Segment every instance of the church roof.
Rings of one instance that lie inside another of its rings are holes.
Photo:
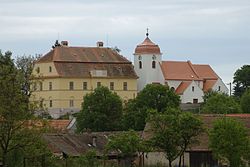
[[[185,61],[162,61],[161,67],[165,80],[208,80],[216,80],[219,78],[218,76],[209,65],[201,65],[193,64],[189,61],[183,62]]]
[[[159,46],[154,43],[150,40],[148,36],[147,36],[145,40],[135,48],[135,54],[161,54]]]
[[[192,82],[193,81],[185,81],[181,82],[181,83],[177,88],[175,92],[177,93],[175,94],[183,94],[183,93],[188,87]]]
[[[210,90],[211,88],[212,90],[212,88],[215,84],[217,81],[218,80],[205,80],[203,84],[203,90],[206,92]]]

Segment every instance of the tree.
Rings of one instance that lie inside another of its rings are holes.
[[[13,59],[11,59],[12,53],[7,51],[4,55],[0,52],[0,105],[0,151],[1,155],[0,158],[2,162],[4,167],[9,164],[8,160],[11,158],[10,155],[19,150],[27,150],[32,148],[39,139],[40,135],[39,131],[30,127],[32,126],[27,125],[27,120],[32,119],[32,111],[30,110],[30,106],[28,102],[29,97],[27,93],[23,90],[23,86],[25,81],[21,70],[16,67]]]
[[[106,150],[109,151],[115,151],[120,152],[119,157],[122,157],[120,158],[125,159],[125,161],[124,165],[127,166],[131,166],[132,161],[133,163],[134,157],[138,154],[148,151],[149,147],[146,147],[146,143],[141,139],[137,132],[130,130],[131,131],[127,131],[110,136],[109,140],[106,146]]]
[[[238,68],[234,74],[234,79],[233,83],[235,84],[234,89],[234,95],[237,97],[241,97],[242,95],[246,90],[246,89],[250,87],[250,65],[243,65],[239,70]]]
[[[209,97],[206,102],[203,106],[201,112],[204,113],[221,114],[238,113],[240,113],[241,112],[239,104],[236,102],[234,98],[224,94],[214,94]]]
[[[157,111],[158,112],[163,112],[168,108],[177,108],[179,107],[180,99],[178,95],[177,95],[167,86],[162,85],[158,84],[148,84],[138,95],[135,99],[129,101],[125,106],[124,111],[123,122],[125,130],[131,129],[138,130],[143,130],[145,126],[147,117],[148,117],[148,111],[153,109]]]
[[[244,113],[250,113],[250,89],[246,90],[244,94],[242,96],[240,100],[240,102],[241,108]]]
[[[180,98],[179,96],[175,94],[175,92],[168,87],[160,84],[149,84],[138,94],[137,99],[137,105],[140,107],[145,107],[148,109],[154,109],[158,112],[163,112],[167,109],[165,108],[178,108],[180,103]]]
[[[243,159],[249,151],[250,147],[248,147],[250,142],[248,136],[247,130],[242,123],[235,120],[231,118],[221,118],[223,119],[219,119],[214,122],[213,127],[209,134],[209,146],[211,149],[214,156],[220,160],[228,162],[230,167],[240,167]]]
[[[192,114],[188,113],[181,112],[180,110],[174,109],[168,109],[163,113],[157,113],[151,116],[150,121],[150,126],[152,126],[153,137],[151,139],[152,147],[156,148],[156,150],[163,150],[167,159],[168,159],[170,167],[172,166],[172,162],[177,158],[183,156],[187,148],[203,130],[201,121]],[[179,161],[179,166],[181,165],[181,161]]]
[[[77,116],[77,130],[78,132],[82,132],[83,130],[87,130],[89,129],[93,131],[108,131],[119,130],[120,128],[120,123],[122,115],[122,101],[120,97],[116,94],[112,92],[107,88],[102,86],[95,89],[94,92],[88,94],[84,97],[84,101],[82,105],[82,109]]]

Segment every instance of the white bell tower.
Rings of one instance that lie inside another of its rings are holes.
[[[135,71],[139,77],[137,85],[138,91],[140,91],[148,84],[153,84],[151,83],[159,84],[163,84],[164,82],[162,75],[161,67],[162,59],[162,54],[158,45],[154,44],[149,38],[148,36],[149,36],[148,30],[147,28],[146,38],[144,41],[135,48],[134,59],[134,63]]]

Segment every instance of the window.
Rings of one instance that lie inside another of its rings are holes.
[[[49,82],[49,90],[52,90],[52,82]]]
[[[53,105],[53,104],[52,100],[49,100],[49,107],[52,107]]]
[[[33,84],[33,91],[36,91],[37,89],[37,83],[35,81]]]
[[[49,72],[52,72],[52,68],[53,67],[49,66]]]
[[[44,83],[40,82],[40,86],[38,87],[40,87],[40,91],[44,90],[43,89],[43,84]]]
[[[169,88],[171,89],[171,91],[175,92],[175,88],[173,87]]]
[[[127,90],[127,82],[123,82],[123,90]]]
[[[193,103],[196,104],[198,103],[198,99],[193,99]]]
[[[114,82],[110,82],[110,90],[114,90]]]
[[[97,87],[100,87],[101,86],[101,82],[97,82]]]
[[[69,90],[74,90],[74,82],[69,82]]]
[[[154,61],[152,61],[152,68],[155,69],[156,67],[156,62]]]
[[[219,85],[218,87],[218,91],[221,91],[221,87]]]
[[[83,82],[83,90],[87,90],[87,82]]]
[[[143,62],[139,61],[139,69],[143,68],[142,67],[142,63]]]
[[[194,86],[192,86],[192,92],[194,92]]]
[[[74,100],[70,100],[69,103],[69,107],[74,107]]]

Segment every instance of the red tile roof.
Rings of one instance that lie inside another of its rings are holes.
[[[88,62],[107,63],[132,63],[127,60],[127,59],[111,49],[112,48],[94,47],[66,47],[62,46],[60,47],[56,47],[48,53],[39,59],[36,63],[53,62]]]
[[[141,44],[137,45],[137,47],[135,49],[135,54],[161,54],[159,46],[155,44],[147,37],[146,38]]]
[[[194,68],[197,73],[199,77],[200,78],[204,79],[208,79],[217,80],[219,77],[209,65],[204,65],[192,64],[193,69]]]
[[[206,92],[210,90],[211,88],[212,90],[212,88],[215,84],[217,81],[218,80],[205,80],[203,83],[203,90]]]
[[[181,82],[181,83],[177,88],[175,92],[178,94],[183,94],[183,93],[192,82],[193,81],[185,81]]]

